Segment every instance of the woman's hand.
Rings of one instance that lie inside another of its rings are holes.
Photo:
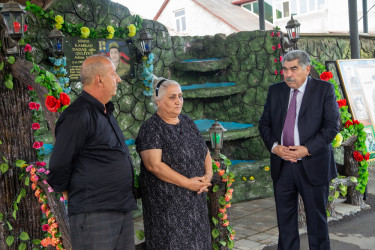
[[[199,194],[208,191],[208,187],[212,185],[209,181],[208,182],[204,176],[201,177],[195,177],[188,179],[188,186],[187,184],[186,188],[192,191],[194,191],[198,193]]]

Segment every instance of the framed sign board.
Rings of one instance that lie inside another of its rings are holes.
[[[114,63],[116,67],[116,71],[119,75],[121,79],[125,79],[134,78],[134,50],[132,45],[124,40],[95,39],[90,39],[76,38],[70,37],[72,38],[65,39],[64,49],[64,53],[67,58],[67,66],[71,83],[72,82],[80,82],[80,69],[83,61],[88,57],[94,54],[102,54],[108,56]]]
[[[375,133],[374,135],[375,127],[375,59],[355,59],[353,60],[338,60],[337,64],[339,75],[341,79],[342,87],[343,91],[348,103],[349,109],[354,119],[359,121],[364,124],[365,128],[364,130],[367,134],[366,145],[368,152],[370,152],[370,160],[375,160]]]

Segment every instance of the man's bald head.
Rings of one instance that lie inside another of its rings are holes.
[[[80,77],[82,85],[84,86],[91,85],[89,84],[93,83],[96,75],[104,75],[107,70],[107,65],[111,64],[112,62],[108,57],[101,55],[95,54],[85,59],[81,67]]]

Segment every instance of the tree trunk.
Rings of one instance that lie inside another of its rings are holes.
[[[219,236],[220,240],[227,241],[227,237],[226,228],[221,226],[221,221],[217,216],[219,213],[219,208],[222,207],[219,203],[219,197],[224,196],[226,191],[226,183],[221,181],[221,177],[218,173],[214,173],[213,177],[212,178],[212,185],[209,189],[208,195],[209,199],[209,206],[208,204],[209,212],[209,218],[211,233],[213,229],[218,228],[220,232]],[[219,227],[215,226],[212,220],[213,216],[219,220]],[[219,185],[219,189],[217,192],[213,192],[212,190],[215,185]],[[228,248],[219,244],[218,245],[220,250],[224,250]],[[211,239],[212,243],[217,242],[219,242],[217,240],[213,239],[212,234],[211,235]],[[227,208],[228,221],[230,216],[229,210],[231,209]],[[220,162],[221,166],[224,166],[224,162]]]
[[[358,171],[359,167],[359,163],[355,160],[353,156],[353,153],[355,150],[354,142],[352,145],[344,146],[344,157],[345,175],[348,176],[353,176],[357,178],[359,177]],[[366,206],[363,200],[363,196],[360,192],[355,189],[355,186],[349,186],[347,190],[346,203],[362,207]]]
[[[29,100],[28,90],[26,85],[22,84],[16,79],[14,79],[14,89],[10,90],[5,87],[3,83],[0,84],[0,139],[2,143],[0,146],[0,152],[4,158],[8,161],[9,169],[5,174],[0,173],[0,213],[4,214],[4,218],[0,225],[0,249],[8,249],[5,243],[6,237],[13,234],[15,241],[10,249],[17,249],[20,242],[18,237],[22,231],[27,232],[31,239],[41,239],[40,212],[40,207],[36,198],[30,187],[26,187],[19,179],[20,169],[15,166],[15,160],[22,159],[29,163],[35,162],[36,158],[36,153],[32,146],[34,141],[33,135],[33,131],[31,127],[32,121],[32,113],[28,106]],[[26,189],[26,197],[22,198],[18,206],[17,216],[15,221],[12,214],[13,210],[13,203],[16,199],[22,187]],[[12,225],[13,230],[9,230],[6,220]],[[30,240],[27,244],[27,249],[31,249]],[[1,163],[5,163],[5,159],[0,159]]]

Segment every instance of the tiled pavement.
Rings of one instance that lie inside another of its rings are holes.
[[[275,203],[273,197],[256,200],[233,204],[230,212],[231,224],[236,232],[234,245],[234,249],[239,250],[260,250],[267,246],[273,245],[277,244],[278,234]],[[359,207],[346,204],[343,203],[344,200],[338,199],[336,205],[336,212],[340,215],[346,215],[360,210]],[[142,217],[134,219],[135,226],[135,230],[143,230],[143,222]],[[136,244],[141,243],[136,237]],[[304,233],[306,230],[300,230],[300,233]]]

